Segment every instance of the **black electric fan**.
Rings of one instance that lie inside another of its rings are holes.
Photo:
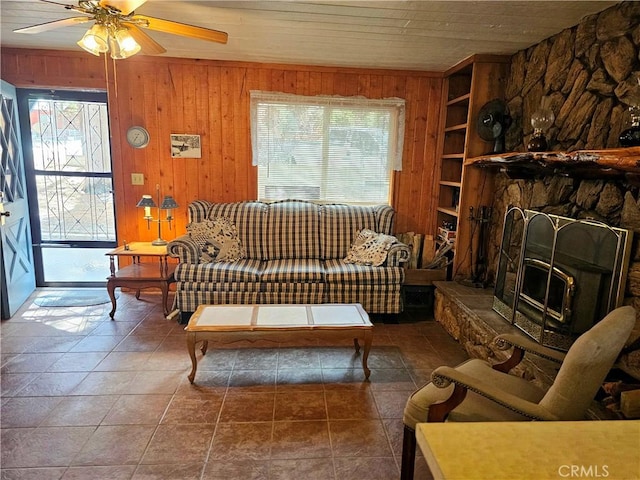
[[[478,133],[481,138],[486,141],[494,141],[494,147],[492,153],[505,153],[505,134],[512,122],[512,117],[510,116],[507,104],[502,99],[493,99],[484,105],[480,110],[478,115],[477,128]]]

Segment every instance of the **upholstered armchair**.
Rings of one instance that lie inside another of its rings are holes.
[[[497,336],[495,340],[499,348],[505,350],[513,348],[511,356],[505,362],[491,366],[487,361],[472,358],[456,367],[440,367],[433,371],[431,382],[412,394],[406,404],[403,417],[404,429],[401,480],[413,479],[416,446],[415,427],[418,422],[469,421],[555,421],[584,419],[586,411],[627,340],[635,324],[636,314],[632,307],[626,306],[616,309],[577,339],[566,354],[545,347],[523,336],[509,334]],[[521,361],[526,353],[531,353],[561,364],[553,383],[546,391],[528,381],[507,373]]]

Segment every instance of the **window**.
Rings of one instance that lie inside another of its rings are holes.
[[[251,91],[251,130],[253,153],[253,164],[258,166],[258,200],[270,201],[291,198],[328,202],[382,204],[390,204],[392,171],[401,169],[404,128],[404,99],[373,100],[357,97],[304,96],[256,91]]]

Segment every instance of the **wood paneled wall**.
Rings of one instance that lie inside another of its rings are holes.
[[[176,214],[175,230],[170,232],[163,224],[163,237],[169,239],[185,232],[188,202],[197,199],[226,202],[256,199],[257,171],[251,164],[249,105],[249,90],[261,90],[310,95],[360,95],[370,98],[399,97],[406,99],[406,128],[402,171],[394,174],[393,206],[398,212],[395,232],[412,231],[432,234],[435,227],[435,201],[437,193],[438,164],[436,160],[438,123],[442,89],[442,74],[430,72],[375,70],[265,64],[137,56],[115,63],[83,53],[41,50],[5,49],[1,52],[2,78],[18,87],[82,89],[99,89],[108,91],[118,237],[118,241],[153,240],[157,235],[157,225],[149,231],[135,205],[143,194],[155,194],[155,185],[159,184],[163,195],[172,194],[180,206]],[[202,159],[171,159],[170,136],[173,132],[201,135]],[[126,130],[132,125],[142,125],[150,132],[151,141],[147,149],[132,149],[125,140]],[[131,186],[131,173],[144,173],[145,186]]]

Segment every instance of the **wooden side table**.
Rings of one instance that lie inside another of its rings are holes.
[[[162,302],[165,316],[169,315],[168,296],[169,285],[175,282],[174,276],[175,264],[168,263],[168,254],[165,246],[155,246],[148,242],[133,242],[125,246],[121,246],[107,253],[110,258],[110,270],[111,274],[107,279],[107,289],[112,305],[112,309],[109,315],[113,319],[116,309],[115,288],[120,287],[136,289],[136,299],[139,299],[140,289],[151,288],[159,288],[162,293]],[[133,263],[117,270],[115,264],[115,257],[131,257]],[[155,258],[159,262],[142,262],[141,258]]]

